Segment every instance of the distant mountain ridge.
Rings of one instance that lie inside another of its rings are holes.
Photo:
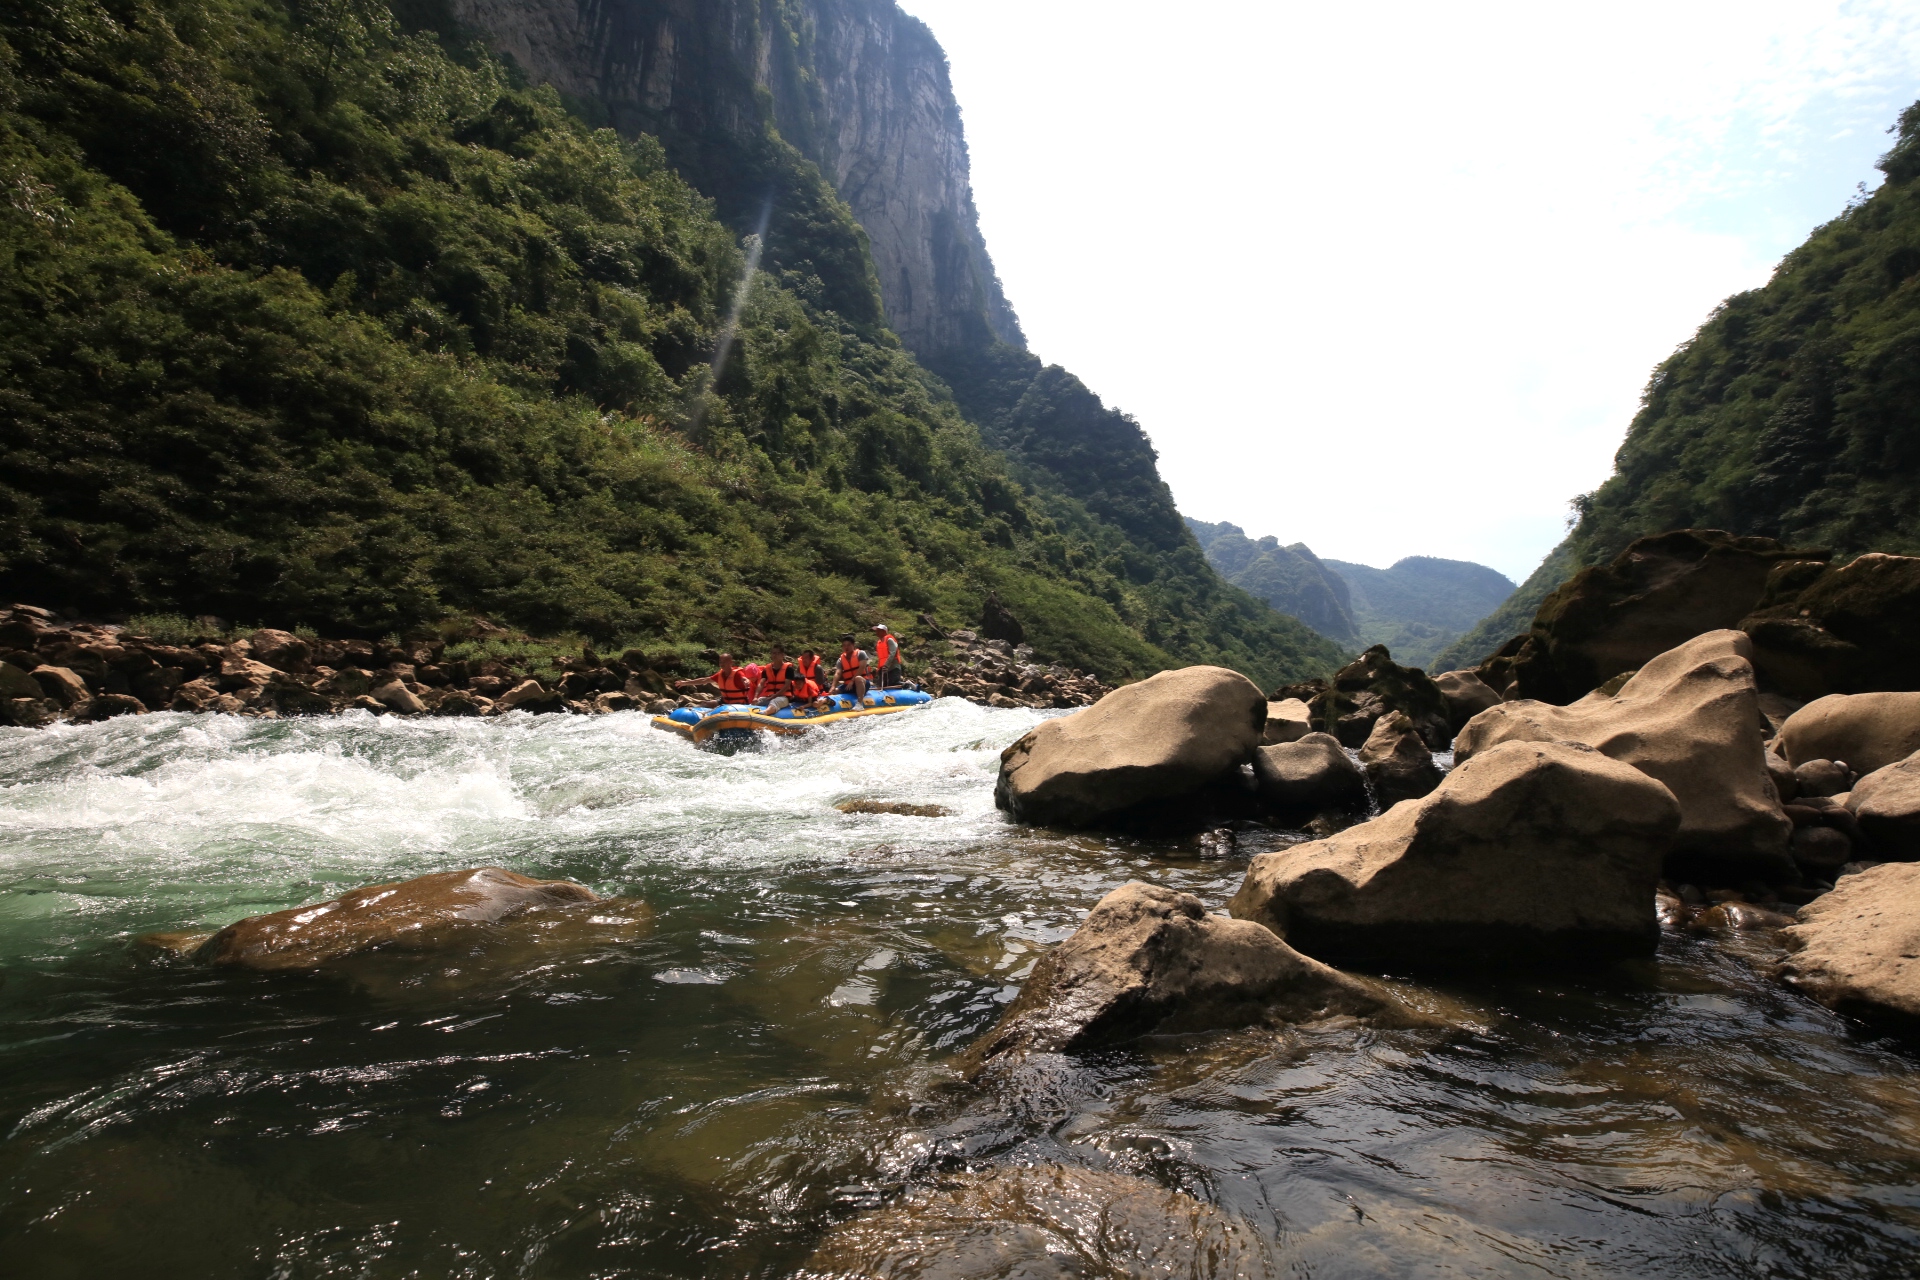
[[[1250,539],[1241,528],[1228,522],[1210,523],[1187,517],[1187,523],[1207,553],[1208,560],[1223,577],[1338,642],[1358,647],[1384,643],[1403,664],[1427,667],[1447,646],[1508,599],[1516,585],[1497,571],[1476,563],[1422,556],[1405,557],[1387,569],[1317,557],[1303,542],[1283,547],[1274,536]]]

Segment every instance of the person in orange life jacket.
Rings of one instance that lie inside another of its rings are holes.
[[[815,703],[824,697],[825,689],[821,680],[821,659],[816,651],[810,649],[802,652],[795,662],[792,683],[788,696],[793,705],[800,706]]]
[[[783,646],[776,643],[770,645],[768,662],[760,667],[754,693],[754,702],[774,710],[787,706],[795,697],[795,683],[800,678],[798,668],[787,659]]]
[[[714,701],[704,705],[720,705],[728,703],[745,703],[750,699],[753,689],[752,680],[743,669],[736,667],[731,654],[723,653],[719,656],[719,668],[712,676],[675,681],[674,688],[685,688],[703,685],[711,686],[717,695]]]
[[[876,634],[876,648],[874,654],[874,684],[880,689],[896,688],[904,685],[905,679],[900,660],[900,647],[897,639],[885,624],[876,624],[873,628]]]
[[[870,668],[868,654],[856,647],[853,634],[846,634],[841,637],[842,647],[836,662],[834,693],[850,694],[856,698],[864,698],[869,685]]]

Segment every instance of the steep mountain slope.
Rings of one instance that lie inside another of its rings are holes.
[[[1580,518],[1568,537],[1502,612],[1445,656],[1450,662],[1473,663],[1525,627],[1542,598],[1579,568],[1608,561],[1637,537],[1690,526],[1775,537],[1794,545],[1830,547],[1843,557],[1870,550],[1911,553],[1920,545],[1920,103],[1902,113],[1896,143],[1880,163],[1886,181],[1785,256],[1766,286],[1726,299],[1688,342],[1655,370],[1606,483],[1574,502]]]
[[[425,625],[451,611],[481,611],[544,633],[749,643],[926,610],[951,623],[973,620],[990,591],[1016,610],[1043,653],[1117,677],[1193,657],[1224,657],[1266,681],[1325,665],[1312,636],[1216,581],[1212,614],[1179,599],[1149,604],[1127,578],[1073,560],[1079,545],[1030,494],[890,331],[863,229],[810,162],[765,129],[748,149],[767,235],[746,252],[653,140],[593,132],[548,89],[530,89],[429,6],[341,0],[293,9],[234,0],[25,0],[0,12],[0,261],[0,592],[94,611],[168,610],[380,633]]]
[[[1398,663],[1427,668],[1452,641],[1515,593],[1515,585],[1498,571],[1476,563],[1417,556],[1404,558],[1387,569],[1329,559],[1323,563],[1347,582],[1361,644],[1387,644]]]
[[[1230,582],[1254,594],[1282,612],[1301,619],[1323,635],[1350,645],[1359,637],[1348,583],[1302,544],[1282,547],[1271,534],[1256,541],[1248,538],[1240,527],[1227,522],[1207,523],[1188,517],[1185,521],[1203,547],[1210,564]]]

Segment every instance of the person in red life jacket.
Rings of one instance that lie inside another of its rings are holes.
[[[900,687],[906,683],[900,660],[900,647],[897,639],[885,624],[877,624],[872,628],[876,634],[876,647],[873,661],[875,686],[881,690]]]
[[[836,662],[834,692],[838,694],[850,694],[857,699],[864,698],[869,685],[870,663],[866,652],[857,648],[853,634],[846,634],[841,637],[842,647]]]
[[[783,646],[776,643],[770,646],[768,662],[759,668],[754,695],[755,702],[775,710],[787,706],[794,697],[794,686],[800,675],[797,667],[787,659]]]
[[[818,652],[810,649],[802,652],[794,662],[794,673],[788,697],[793,705],[800,706],[814,703],[823,697],[826,690],[822,681],[821,660]]]
[[[719,657],[719,668],[712,676],[676,681],[674,688],[687,688],[702,685],[710,685],[717,695],[714,701],[704,705],[719,705],[733,703],[747,703],[751,698],[754,686],[752,679],[743,668],[735,667],[732,654],[722,653]]]

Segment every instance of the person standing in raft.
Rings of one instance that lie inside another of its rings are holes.
[[[876,648],[874,654],[874,682],[876,687],[882,690],[901,687],[906,683],[900,660],[900,649],[898,640],[885,624],[877,624],[872,628],[876,634]]]
[[[868,654],[855,646],[855,637],[851,634],[845,634],[841,636],[842,648],[836,664],[836,680],[834,692],[838,694],[850,694],[857,699],[864,698],[868,688],[870,668]]]
[[[674,688],[681,689],[703,685],[711,686],[717,695],[714,701],[703,705],[714,706],[732,703],[744,704],[751,700],[754,688],[752,677],[744,670],[736,667],[731,653],[721,653],[719,657],[719,669],[711,676],[675,681]]]
[[[784,708],[795,698],[795,684],[800,678],[797,668],[788,659],[781,643],[770,644],[768,661],[760,667],[754,692],[754,702],[775,711]]]

